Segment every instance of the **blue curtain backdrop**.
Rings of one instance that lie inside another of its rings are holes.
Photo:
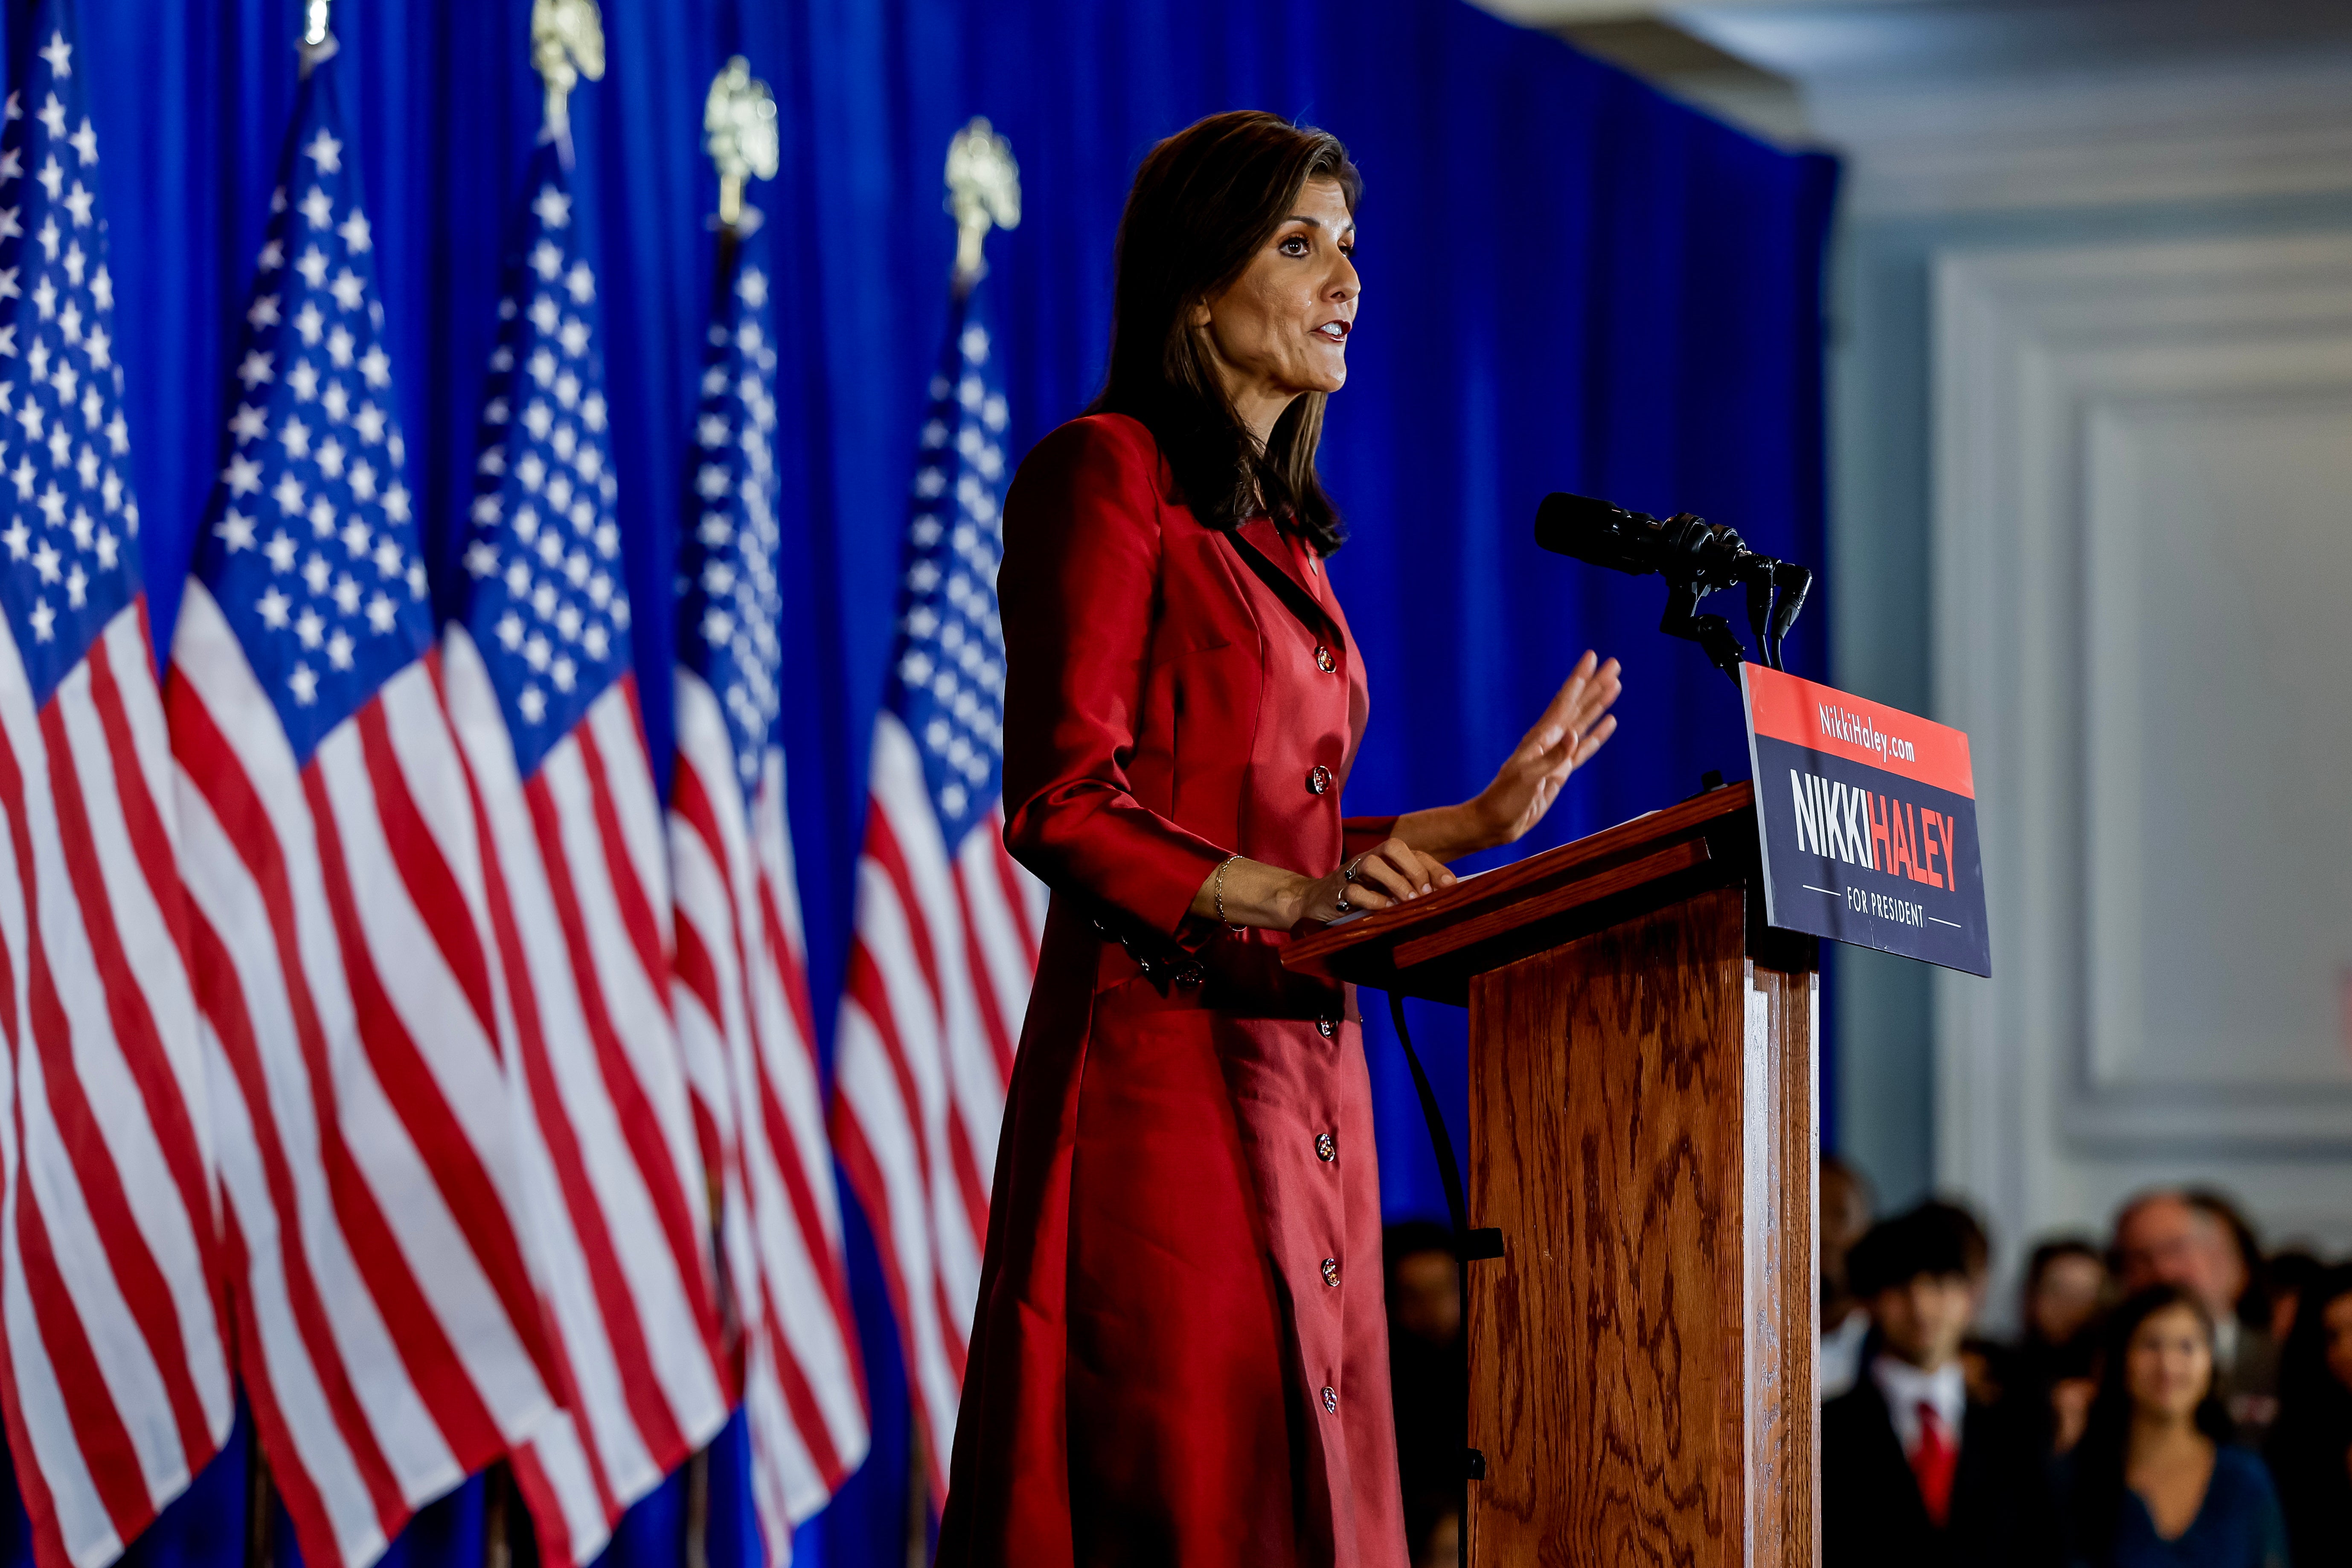
[[[1023,162],[1024,222],[990,249],[1017,451],[1080,408],[1101,375],[1117,213],[1134,166],[1152,142],[1215,110],[1262,106],[1324,125],[1346,140],[1366,174],[1360,261],[1367,289],[1348,389],[1332,402],[1323,467],[1354,531],[1333,567],[1371,671],[1375,714],[1348,805],[1373,812],[1459,798],[1479,786],[1587,646],[1626,659],[1623,729],[1522,853],[1688,795],[1705,768],[1746,772],[1736,693],[1692,647],[1657,636],[1660,589],[1536,552],[1527,531],[1536,500],[1560,487],[1736,524],[1759,549],[1813,563],[1822,559],[1820,275],[1833,165],[1771,150],[1562,47],[1448,0],[604,0],[610,72],[573,95],[580,208],[604,288],[621,509],[652,753],[667,754],[670,570],[709,269],[715,179],[698,143],[703,92],[724,58],[740,51],[779,95],[783,170],[751,195],[776,226],[788,576],[785,741],[821,1030],[844,964],[870,717],[881,689],[907,487],[953,245],[940,179],[948,137],[973,113],[991,117]],[[224,382],[293,92],[300,0],[80,0],[81,57],[94,84],[150,596],[160,642],[167,642],[195,524],[219,461]],[[528,0],[339,0],[333,8],[412,465],[441,586],[452,589],[503,238],[541,110],[528,49]],[[903,1564],[910,1458],[904,1381],[867,1232],[850,1215],[852,1266],[877,1412],[873,1458],[797,1544],[803,1563]],[[1387,1205],[1398,1216],[1443,1209],[1409,1082],[1376,1006],[1368,1009]],[[240,1549],[244,1458],[235,1448],[133,1550],[137,1562],[233,1564]],[[479,1484],[427,1512],[394,1549],[410,1564],[478,1561]],[[712,1562],[731,1566],[751,1551],[739,1425],[715,1465]],[[610,1562],[677,1563],[680,1498],[676,1484],[631,1515]],[[1460,1015],[1416,1006],[1415,1022],[1459,1133],[1465,1100]],[[1792,666],[1822,672],[1820,605],[1793,639]]]

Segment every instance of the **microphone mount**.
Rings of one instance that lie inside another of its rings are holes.
[[[1783,646],[1813,582],[1811,569],[1753,552],[1731,528],[1710,524],[1691,513],[1678,513],[1663,521],[1597,500],[1563,493],[1548,496],[1538,510],[1535,532],[1541,547],[1636,576],[1656,574],[1664,577],[1669,589],[1660,632],[1699,643],[1714,665],[1737,685],[1748,652],[1727,616],[1699,613],[1708,595],[1737,585],[1744,588],[1749,626],[1767,667],[1783,670]]]

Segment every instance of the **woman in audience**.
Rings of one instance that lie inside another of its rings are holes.
[[[2297,1568],[2338,1568],[2352,1563],[2352,1263],[2322,1270],[2302,1282],[2298,1313],[2281,1358],[2280,1414],[2270,1436],[2268,1452],[2278,1484]]]
[[[2065,1454],[2080,1440],[2095,1384],[2098,1316],[2109,1300],[2111,1283],[2104,1257],[2092,1243],[2077,1237],[2043,1241],[2031,1255],[2022,1289],[2022,1331],[2015,1357],[2019,1396],[2034,1402],[2046,1423],[2050,1451]]]
[[[2111,1321],[2099,1393],[2092,1405],[2086,1432],[2069,1460],[2070,1561],[2080,1568],[2284,1568],[2287,1560],[2279,1503],[2260,1458],[2230,1443],[2232,1425],[2214,1392],[2213,1325],[2199,1298],[2179,1287],[2158,1284],[2126,1300]]]

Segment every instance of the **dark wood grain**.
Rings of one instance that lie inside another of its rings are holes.
[[[1469,1266],[1472,1444],[1486,1454],[1486,1479],[1473,1486],[1469,1527],[1473,1563],[1812,1567],[1816,1557],[1812,1302],[1813,976],[1754,963],[1745,890],[1735,886],[1706,889],[1471,980],[1470,1191],[1473,1222],[1503,1229],[1506,1257]]]

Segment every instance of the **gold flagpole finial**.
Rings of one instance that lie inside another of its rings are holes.
[[[757,226],[757,215],[751,213],[749,225],[742,197],[746,178],[773,179],[780,165],[780,145],[775,99],[767,83],[752,77],[743,56],[732,57],[714,79],[706,101],[706,148],[717,166],[719,179],[719,226],[731,230]]]
[[[1021,195],[1018,167],[1006,139],[995,132],[987,118],[975,116],[950,142],[946,165],[947,207],[958,225],[958,245],[954,276],[956,288],[966,290],[985,273],[984,241],[991,227],[1015,228],[1021,217]]]
[[[569,160],[568,96],[582,78],[600,81],[605,72],[605,49],[600,13],[593,0],[534,0],[531,16],[531,63],[545,83],[545,132],[562,144]]]
[[[317,65],[332,57],[340,46],[329,27],[330,0],[306,0],[304,11],[304,29],[298,42],[300,75],[306,79]]]

